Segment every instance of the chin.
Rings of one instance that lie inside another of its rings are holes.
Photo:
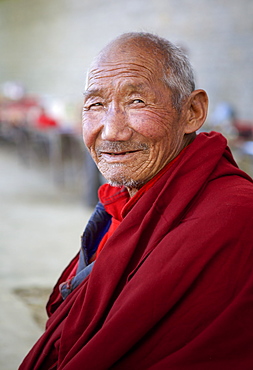
[[[147,181],[143,181],[136,176],[133,175],[137,175],[134,171],[128,170],[130,169],[126,166],[122,166],[123,165],[119,163],[120,164],[114,164],[110,166],[106,167],[101,166],[97,165],[100,171],[110,185],[116,187],[120,187],[124,186],[127,188],[131,188],[138,189],[142,187],[145,183]]]
[[[119,178],[107,178],[108,183],[112,186],[117,187],[121,187],[123,186],[130,189],[132,188],[137,189],[141,188],[144,184],[142,181],[132,179],[121,177]]]

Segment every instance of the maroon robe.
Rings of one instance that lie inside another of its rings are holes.
[[[226,370],[253,370],[253,181],[236,166],[223,136],[216,133],[201,133],[164,175],[141,198],[127,215],[101,252],[90,275],[78,286],[56,310],[48,320],[47,329],[24,360],[19,370],[53,369],[76,370],[80,369],[95,370],[115,369]]]

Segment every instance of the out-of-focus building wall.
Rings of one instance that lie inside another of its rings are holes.
[[[8,80],[17,81],[24,85],[28,92],[56,97],[76,101],[81,100],[85,77],[85,72],[95,54],[110,40],[121,33],[129,31],[148,31],[156,33],[184,47],[189,55],[196,72],[197,86],[206,89],[210,97],[210,112],[219,102],[226,101],[233,105],[241,119],[253,120],[253,0],[247,0],[90,0],[0,0],[0,85]]]

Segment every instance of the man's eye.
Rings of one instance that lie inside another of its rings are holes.
[[[97,109],[101,107],[103,107],[103,103],[99,102],[94,102],[96,103],[88,103],[84,105],[84,111],[93,110]]]
[[[100,102],[97,102],[95,103],[90,104],[89,108],[90,106],[90,108],[95,107],[102,106],[104,105]]]
[[[140,99],[135,99],[131,102],[134,104],[144,104],[144,101]]]
[[[83,111],[88,111],[93,109],[97,109],[95,108],[100,107],[104,105],[100,102],[91,103],[87,102],[86,102],[83,107]]]

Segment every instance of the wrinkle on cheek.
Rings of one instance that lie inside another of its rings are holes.
[[[175,121],[175,114],[176,114],[173,110],[169,111],[167,109],[156,107],[154,107],[152,111],[153,114],[158,118],[160,122],[169,123],[172,121]]]
[[[145,113],[133,113],[132,116],[134,124],[134,129],[138,132],[142,134],[143,136],[151,138],[156,137],[164,137],[165,132],[170,132],[172,124],[174,121],[174,117],[173,112],[170,116],[165,110],[158,110],[151,109],[153,110],[146,110]]]
[[[91,125],[84,123],[83,124],[82,133],[84,142],[88,149],[89,148],[93,145],[95,135],[93,134],[92,133],[92,129]]]

